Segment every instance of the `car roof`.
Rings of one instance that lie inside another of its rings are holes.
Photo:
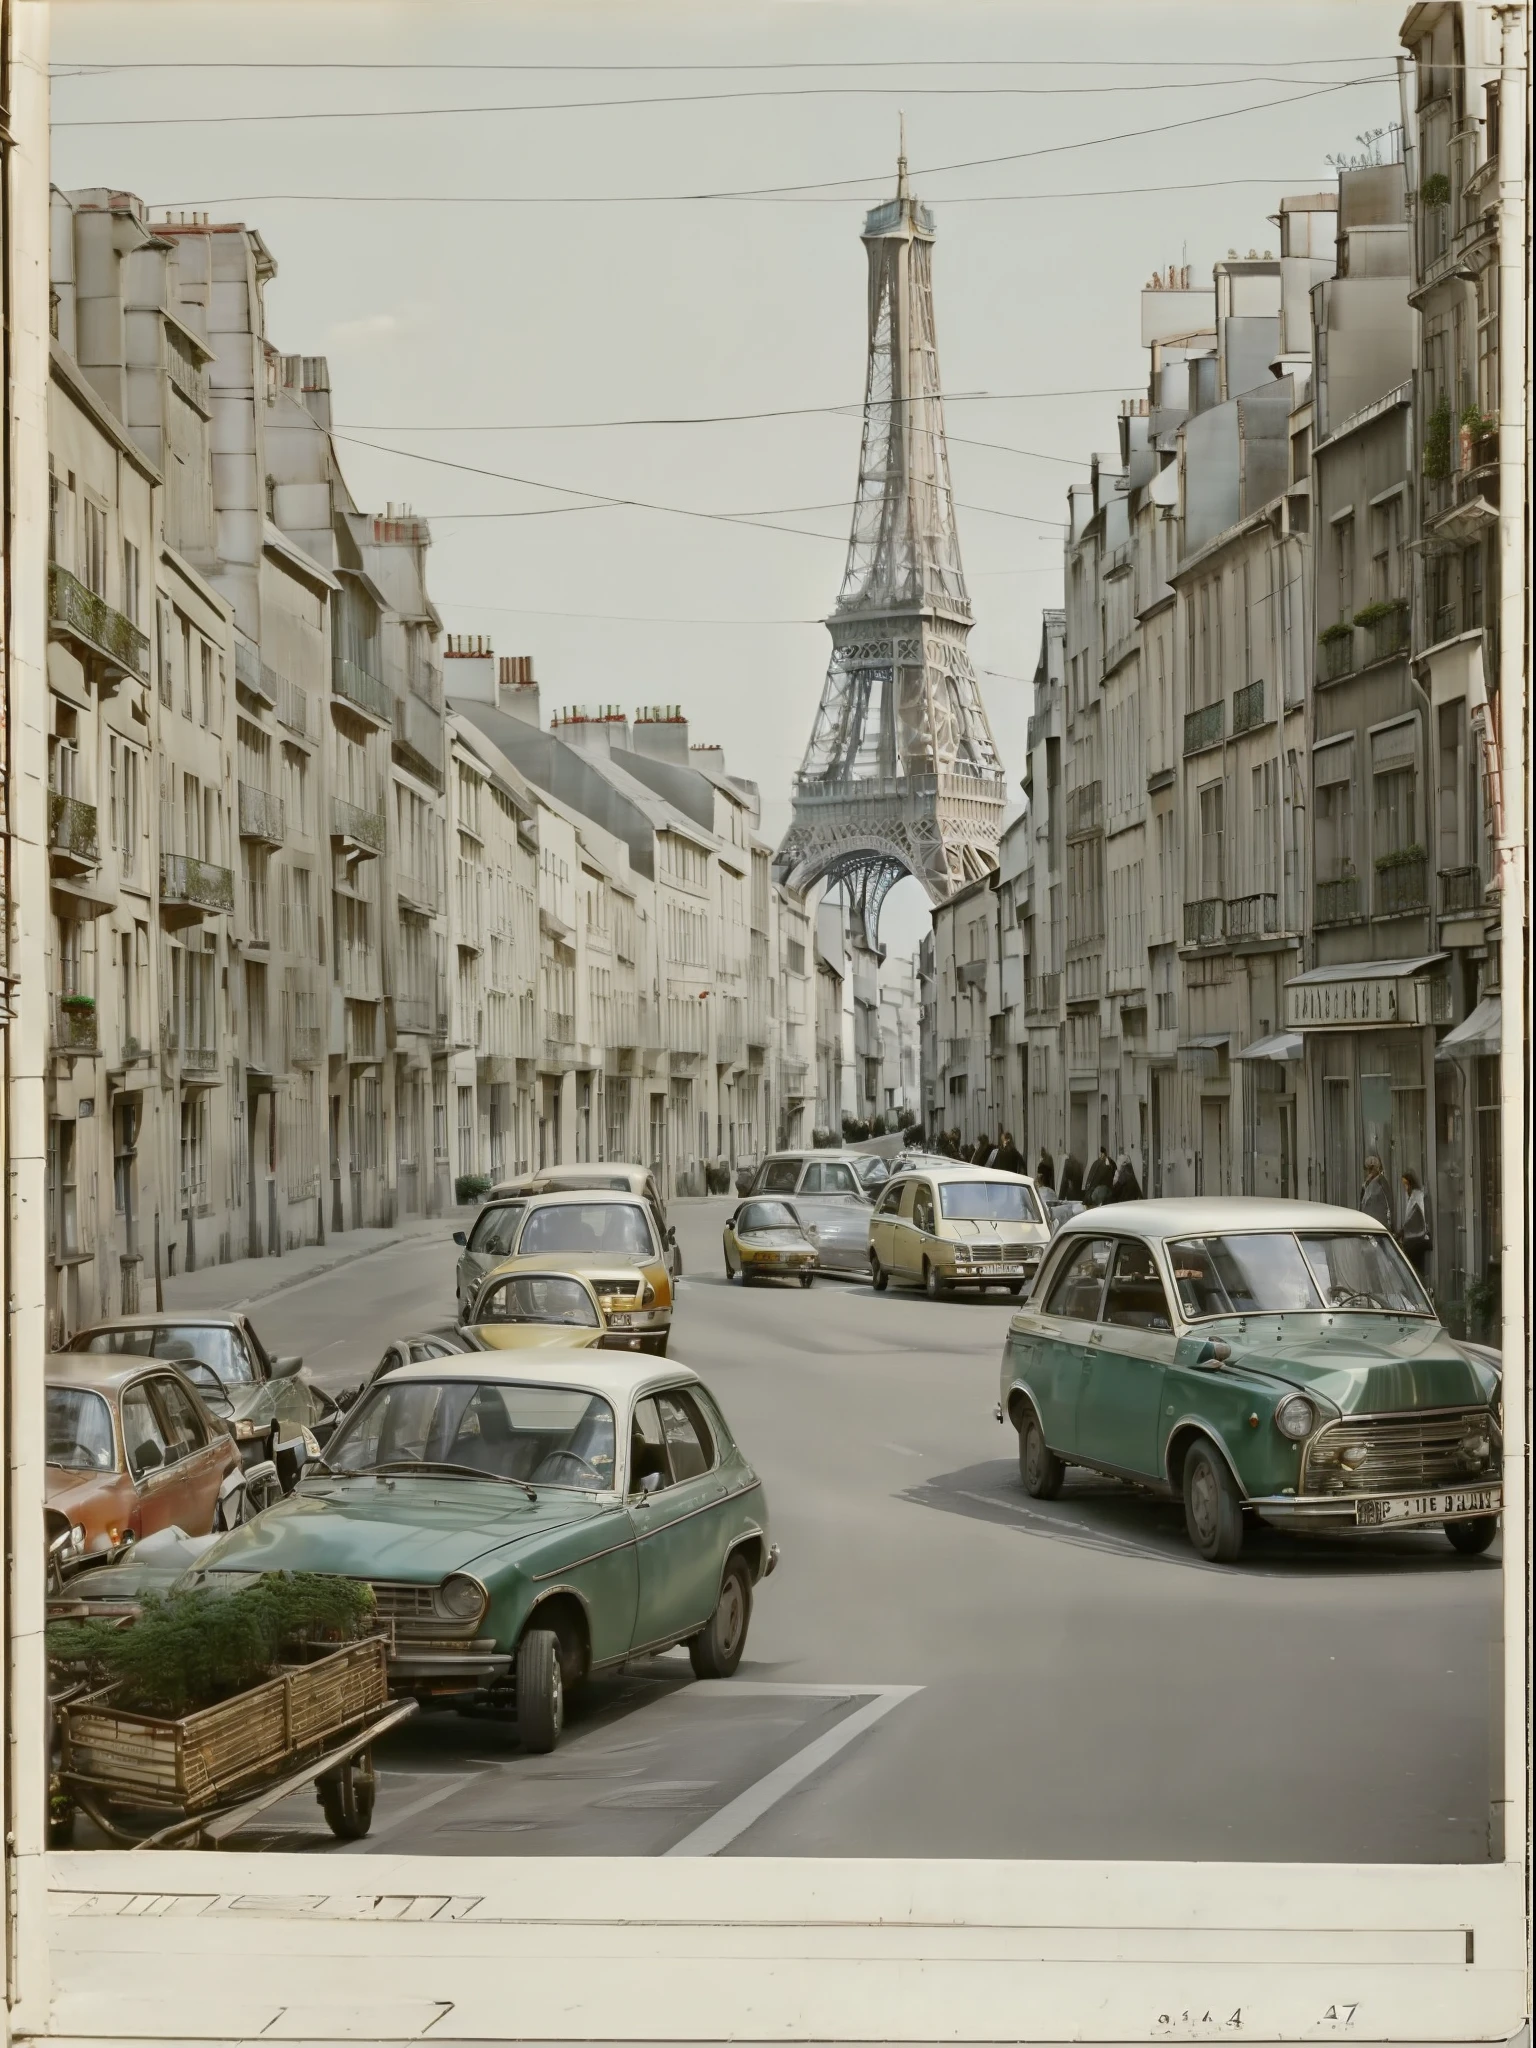
[[[1307,1201],[1237,1196],[1199,1196],[1140,1200],[1085,1209],[1063,1222],[1059,1235],[1132,1234],[1157,1237],[1229,1234],[1246,1231],[1288,1231],[1322,1228],[1388,1235],[1385,1228],[1359,1210]]]
[[[643,1195],[631,1189],[583,1188],[562,1188],[530,1193],[524,1198],[530,1206],[588,1206],[595,1202],[604,1202],[634,1206],[645,1206]]]
[[[477,1380],[566,1387],[598,1393],[620,1404],[653,1387],[697,1383],[699,1376],[682,1363],[638,1354],[552,1346],[539,1348],[536,1366],[527,1351],[463,1354],[474,1361],[471,1368],[459,1368],[452,1359],[422,1361],[393,1369],[376,1384],[460,1377],[468,1369]]]
[[[625,1178],[630,1184],[630,1192],[639,1195],[654,1178],[650,1168],[630,1162],[588,1162],[537,1169],[496,1184],[490,1191],[490,1199],[531,1192],[541,1182],[557,1189],[563,1184],[579,1189],[585,1182],[606,1176],[614,1179]],[[585,1191],[601,1191],[589,1187]]]
[[[163,1327],[173,1325],[180,1327],[235,1327],[245,1320],[237,1311],[218,1311],[180,1312],[169,1311],[128,1314],[100,1318],[73,1334],[73,1339],[90,1335],[97,1331],[108,1330]]]
[[[944,1181],[962,1180],[969,1181],[978,1180],[1005,1183],[1026,1182],[1032,1186],[1036,1184],[1031,1176],[940,1158],[918,1162],[902,1167],[899,1174],[893,1174],[892,1178],[921,1177]]]
[[[765,1166],[784,1161],[823,1161],[834,1160],[851,1164],[855,1159],[868,1156],[841,1149],[827,1148],[813,1148],[811,1149],[776,1151],[765,1156],[761,1164]]]
[[[114,1391],[130,1380],[149,1371],[175,1371],[179,1361],[161,1360],[141,1355],[94,1353],[59,1353],[48,1356],[45,1365],[45,1383],[57,1386],[69,1384],[102,1392]]]

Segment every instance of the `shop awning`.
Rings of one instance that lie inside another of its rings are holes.
[[[1317,968],[1285,982],[1286,1028],[1291,1031],[1427,1025],[1448,1020],[1450,992],[1441,969],[1449,956],[1439,952],[1407,959],[1355,961]]]
[[[1262,1037],[1232,1056],[1239,1061],[1289,1061],[1302,1059],[1304,1040],[1298,1032],[1281,1032]]]
[[[1195,1035],[1179,1043],[1178,1049],[1182,1051],[1213,1050],[1227,1046],[1233,1034],[1227,1031]]]
[[[1436,1061],[1497,1055],[1501,1050],[1502,1009],[1500,997],[1496,995],[1483,998],[1465,1020],[1436,1045],[1435,1057]]]

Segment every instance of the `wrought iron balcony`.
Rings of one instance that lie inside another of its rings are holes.
[[[1278,896],[1274,893],[1264,892],[1226,900],[1226,935],[1233,940],[1256,939],[1279,932]]]
[[[1349,875],[1329,881],[1320,881],[1315,885],[1314,906],[1314,923],[1319,926],[1348,922],[1357,919],[1361,913],[1359,876]]]
[[[351,706],[385,725],[393,722],[393,699],[387,686],[380,678],[348,658],[338,655],[333,658],[333,691]]]
[[[99,1025],[94,999],[83,995],[61,995],[54,998],[52,1042],[55,1052],[73,1055],[95,1055],[99,1050]]]
[[[246,642],[238,639],[235,644],[235,670],[237,684],[275,709],[282,680],[275,671],[261,661],[258,650]]]
[[[311,1067],[319,1063],[324,1051],[323,1035],[319,1026],[304,1024],[289,1025],[287,1033],[288,1065],[295,1067]]]
[[[211,404],[208,371],[182,356],[173,345],[168,351],[167,366],[171,384],[205,420],[211,418]]]
[[[435,1019],[434,1003],[430,996],[416,995],[398,995],[393,998],[394,1023],[397,1031],[415,1034],[429,1034]]]
[[[1102,781],[1096,780],[1067,791],[1065,829],[1067,838],[1090,836],[1102,830],[1103,822]]]
[[[1353,627],[1349,626],[1342,633],[1336,630],[1319,642],[1319,682],[1332,683],[1346,678],[1355,672],[1355,636]]]
[[[234,879],[230,869],[190,856],[162,853],[160,857],[160,899],[163,904],[183,907],[201,912],[232,912],[234,908]]]
[[[383,810],[373,811],[367,810],[335,796],[331,801],[331,837],[357,850],[366,858],[383,853],[386,836],[386,818]]]
[[[238,785],[239,834],[243,838],[276,846],[283,843],[285,822],[284,807],[282,800],[259,788],[242,781]]]
[[[49,803],[49,846],[52,866],[56,872],[79,873],[94,869],[99,863],[98,818],[96,808],[77,799],[50,792]]]
[[[1186,713],[1184,720],[1183,741],[1183,753],[1187,756],[1219,744],[1223,738],[1225,705],[1224,700],[1218,699],[1214,703]]]
[[[1262,679],[1235,692],[1232,701],[1232,733],[1234,737],[1262,725],[1265,721],[1265,684]]]
[[[1486,884],[1481,870],[1476,864],[1439,870],[1439,914],[1443,917],[1475,915],[1483,908],[1486,892]]]
[[[1423,848],[1409,848],[1400,853],[1379,857],[1376,862],[1375,887],[1375,907],[1377,915],[1404,915],[1427,910],[1429,903],[1427,854]]]
[[[124,677],[146,682],[150,674],[148,638],[133,623],[58,564],[49,564],[49,636],[73,642],[83,654],[102,664],[113,684]]]
[[[1226,942],[1226,901],[1220,897],[1187,901],[1184,906],[1184,942],[1186,946],[1215,946]]]
[[[182,1074],[212,1074],[217,1071],[219,1056],[217,1048],[209,1046],[181,1047],[179,1058]]]

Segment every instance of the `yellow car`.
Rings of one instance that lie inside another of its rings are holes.
[[[812,1285],[819,1257],[817,1245],[790,1204],[782,1199],[756,1198],[743,1202],[725,1226],[723,1237],[724,1264],[727,1280],[739,1279],[745,1287],[764,1279],[797,1279],[803,1289]]]
[[[673,1306],[673,1286],[659,1229],[647,1202],[615,1191],[570,1190],[533,1195],[527,1200],[507,1255],[486,1276],[480,1299],[492,1280],[517,1273],[577,1275],[588,1283],[604,1315],[607,1331],[636,1340],[631,1347],[666,1356]]]
[[[623,1327],[615,1328],[589,1277],[583,1273],[530,1269],[515,1260],[493,1270],[479,1288],[465,1326],[487,1350],[508,1350],[544,1347],[640,1349],[641,1336]]]

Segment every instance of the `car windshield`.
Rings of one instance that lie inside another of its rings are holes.
[[[527,1206],[523,1200],[482,1210],[472,1227],[467,1246],[467,1250],[498,1256],[509,1255],[518,1222]]]
[[[379,1471],[408,1474],[413,1466],[435,1471],[445,1467],[532,1484],[590,1491],[611,1489],[614,1473],[615,1428],[613,1410],[605,1398],[585,1390],[520,1383],[480,1383],[464,1379],[412,1379],[378,1383],[365,1394],[325,1453],[325,1464],[334,1474],[351,1475]]]
[[[1035,1222],[1043,1220],[1031,1188],[1023,1181],[978,1181],[940,1182],[939,1195],[942,1216],[952,1221]]]
[[[793,1159],[781,1159],[768,1162],[760,1176],[762,1188],[766,1191],[793,1193],[798,1185],[800,1170],[800,1161]]]
[[[490,1285],[481,1298],[475,1315],[482,1322],[526,1322],[596,1328],[601,1320],[586,1288],[572,1277],[522,1274]]]
[[[535,1209],[527,1218],[518,1244],[518,1255],[562,1253],[603,1255],[635,1261],[650,1260],[656,1255],[651,1230],[643,1209],[638,1204],[608,1201],[588,1203],[563,1203]]]
[[[787,1204],[777,1201],[755,1201],[744,1206],[737,1219],[737,1233],[778,1229],[799,1229],[797,1218]]]
[[[255,1385],[258,1377],[245,1345],[229,1326],[164,1324],[98,1328],[75,1339],[71,1349],[95,1354],[145,1356],[187,1365],[195,1361],[209,1366],[226,1387]]]
[[[1361,1232],[1310,1233],[1300,1237],[1288,1232],[1261,1232],[1176,1240],[1166,1246],[1184,1316],[1191,1320],[1251,1313],[1278,1313],[1341,1308],[1428,1315],[1433,1313],[1407,1262],[1391,1239],[1381,1234]]]
[[[46,1390],[46,1462],[49,1466],[78,1471],[107,1471],[115,1468],[112,1422],[106,1399],[93,1391],[69,1387],[49,1386]]]

